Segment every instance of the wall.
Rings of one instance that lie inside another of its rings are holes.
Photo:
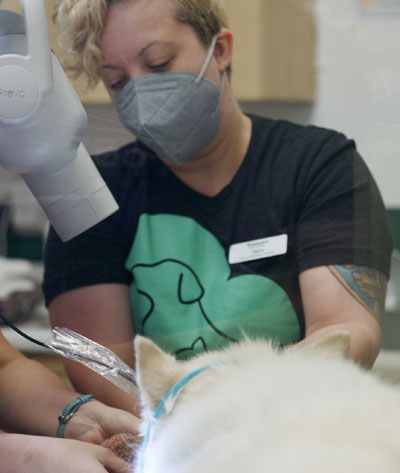
[[[400,207],[400,165],[399,161],[400,147],[400,8],[398,14],[376,15],[370,17],[360,14],[358,0],[318,0],[317,14],[319,31],[318,50],[318,90],[316,102],[311,118],[314,123],[340,129],[356,139],[358,146],[379,184],[387,207]]]
[[[359,149],[374,175],[381,189],[387,207],[400,207],[400,14],[367,16],[360,13],[359,0],[316,0],[316,14],[318,38],[316,71],[317,77],[317,92],[314,106],[266,104],[245,104],[245,110],[254,110],[260,113],[279,117],[284,116],[305,123],[310,123],[339,130],[356,140]]]

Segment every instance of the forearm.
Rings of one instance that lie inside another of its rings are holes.
[[[73,473],[80,472],[103,473],[127,473],[131,471],[131,467],[120,459],[113,455],[111,451],[99,446],[73,440],[59,439],[53,439],[37,436],[6,434],[0,434],[0,473]]]
[[[378,271],[363,267],[345,265],[341,266],[318,267],[307,270],[301,273],[299,278],[305,318],[306,332],[306,339],[301,343],[307,343],[309,337],[313,337],[327,330],[343,329],[350,332],[350,357],[365,368],[370,368],[373,364],[381,347],[381,331],[380,322],[382,318],[385,296],[386,278]],[[339,276],[343,277],[340,281]]]
[[[124,362],[129,366],[134,366],[133,338],[134,334],[130,304],[129,287],[124,285],[116,284],[98,284],[69,291],[56,297],[49,306],[49,310],[52,326],[66,327],[96,342],[112,351]],[[93,394],[97,399],[110,406],[119,408],[133,413],[137,413],[134,399],[112,384],[106,379],[80,364],[64,358],[63,362],[69,378],[75,389],[84,394]]]
[[[26,471],[25,463],[28,459],[26,457],[25,447],[29,440],[26,436],[11,434],[0,434],[0,473],[18,473]]]
[[[67,372],[72,384],[77,391],[86,394],[93,394],[95,398],[109,406],[121,409],[139,416],[138,396],[136,399],[127,394],[122,390],[114,385],[109,381],[98,374],[81,365],[67,360],[63,360]]]
[[[0,384],[1,388],[0,399],[0,426],[7,431],[49,436],[55,436],[58,423],[58,417],[64,407],[78,395],[58,377],[38,363],[23,357],[18,357],[4,366],[0,371]]]

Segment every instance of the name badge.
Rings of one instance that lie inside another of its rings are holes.
[[[283,234],[281,235],[272,237],[264,238],[232,245],[229,250],[229,263],[234,264],[249,261],[267,258],[284,254],[287,252],[288,238],[288,234]]]

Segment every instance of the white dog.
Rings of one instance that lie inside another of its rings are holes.
[[[348,359],[349,335],[345,332],[333,332],[307,346],[280,350],[265,341],[246,341],[219,352],[209,352],[186,362],[176,361],[174,357],[161,351],[154,343],[143,337],[136,337],[137,373],[143,408],[142,432],[145,438],[134,471],[140,473],[400,473],[400,391],[392,385],[386,384]],[[171,395],[164,396],[178,382]]]

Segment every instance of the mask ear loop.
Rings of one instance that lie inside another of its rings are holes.
[[[206,59],[202,68],[198,76],[195,81],[195,85],[196,85],[202,80],[205,73],[211,61],[212,57],[214,53],[215,47],[217,40],[217,35],[215,35],[212,40]]]

